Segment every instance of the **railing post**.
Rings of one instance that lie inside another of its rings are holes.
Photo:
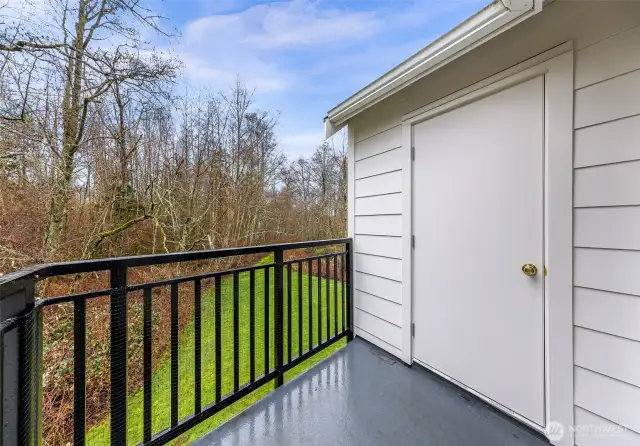
[[[347,342],[353,341],[353,325],[352,318],[353,312],[352,303],[353,301],[352,296],[353,288],[352,283],[353,277],[353,243],[350,239],[346,244],[346,265],[345,269],[346,279],[346,296],[347,300],[346,305],[346,320],[348,333],[347,336]]]
[[[275,300],[274,304],[275,328],[275,365],[277,374],[275,387],[280,387],[283,383],[283,346],[284,342],[283,335],[284,330],[283,303],[283,250],[277,247],[274,251],[274,282]]]
[[[25,279],[6,283],[0,286],[0,323],[21,313],[27,313],[26,318],[19,322],[17,328],[7,331],[2,337],[2,428],[2,445],[26,445],[35,444],[38,433],[38,407],[37,402],[40,365],[38,359],[40,350],[37,346],[40,328],[38,315],[32,312],[35,301],[35,279]]]
[[[126,266],[120,263],[116,263],[110,267],[110,285],[112,289],[110,300],[110,346],[111,350],[110,367],[110,393],[111,397],[110,406],[110,444],[115,445],[126,445],[127,423],[127,309],[126,297],[127,271]]]

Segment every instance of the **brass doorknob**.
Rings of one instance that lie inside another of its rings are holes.
[[[526,275],[530,277],[532,277],[536,275],[538,270],[536,266],[533,264],[524,264],[522,267],[522,272]]]

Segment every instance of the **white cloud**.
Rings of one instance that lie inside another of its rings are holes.
[[[243,61],[243,65],[238,64],[235,71],[232,66],[218,64],[215,59],[204,58],[189,52],[183,52],[178,54],[184,65],[184,73],[191,83],[198,85],[206,85],[210,87],[223,88],[231,86],[239,74],[242,81],[250,87],[261,93],[281,91],[287,89],[286,74],[278,72],[276,67],[265,65],[256,59]]]
[[[205,16],[191,23],[186,27],[185,38],[189,41],[200,41],[218,37],[226,37],[224,43],[228,44],[234,41],[241,44],[245,43],[257,49],[296,47],[369,37],[382,29],[382,21],[369,12],[350,12],[337,9],[323,9],[319,3],[308,0],[293,0],[295,1],[257,5],[237,14]]]
[[[317,132],[311,132],[286,135],[279,140],[279,147],[284,153],[288,155],[289,159],[294,160],[300,157],[308,157],[312,155],[318,146],[325,142],[324,132],[321,131]],[[347,141],[347,132],[345,127],[328,139],[326,141],[338,151],[346,149]],[[321,125],[316,125],[316,127],[321,127]]]
[[[320,2],[309,0],[294,0],[287,2],[281,2],[257,5],[238,13],[208,15],[188,23],[183,30],[183,39],[179,52],[185,61],[186,74],[193,82],[205,82],[219,88],[229,85],[229,80],[238,76],[258,93],[288,90],[305,79],[299,79],[296,67],[283,68],[278,62],[279,50],[298,49],[313,49],[329,43],[349,42],[370,37],[381,30],[383,23],[370,12],[345,11],[334,8],[324,8]]]
[[[183,31],[183,40],[179,47],[179,52],[185,64],[185,74],[191,83],[204,84],[216,88],[226,88],[239,75],[246,84],[252,88],[256,88],[260,93],[283,90],[290,81],[287,74],[281,71],[276,64],[267,60],[255,49],[243,42],[248,29],[252,26],[250,17],[253,15],[252,8],[243,13],[228,15],[211,15],[200,18],[187,24]]]
[[[25,14],[41,14],[44,9],[47,8],[50,4],[48,0],[4,0],[0,5],[0,7],[5,7],[9,10],[16,11]]]
[[[36,31],[38,35],[46,36],[55,35],[57,28],[54,18],[56,16],[54,7],[49,0],[0,0],[0,25],[6,26],[20,24],[20,28],[24,28]]]
[[[264,48],[279,48],[296,47],[365,38],[375,34],[382,29],[382,21],[377,18],[370,12],[348,12],[335,9],[323,9],[319,4],[303,0],[298,0],[286,3],[277,3],[261,8],[265,11],[262,21],[262,27],[247,36],[246,41]]]
[[[296,158],[302,156],[308,156],[319,145],[324,141],[324,133],[320,131],[318,132],[312,132],[296,134],[286,135],[280,139],[279,146],[283,151],[285,153],[292,158]],[[320,123],[318,123],[318,127],[320,127]]]
[[[367,10],[353,8],[354,3],[344,0],[341,4],[332,0],[285,0],[265,2],[231,14],[211,13],[188,22],[182,29],[183,39],[176,51],[185,63],[185,73],[190,83],[216,89],[228,88],[239,77],[249,88],[254,89],[257,106],[270,110],[280,110],[280,148],[292,157],[309,154],[323,141],[322,118],[326,110],[428,43],[430,39],[455,24],[442,19],[454,11],[472,10],[484,0],[375,0],[357,3]]]

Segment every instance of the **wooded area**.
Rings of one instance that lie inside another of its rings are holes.
[[[346,142],[337,147],[325,142],[307,159],[290,160],[279,150],[275,133],[279,114],[251,106],[253,92],[239,81],[226,91],[215,93],[191,89],[182,95],[181,62],[170,54],[158,52],[142,40],[141,29],[162,33],[158,17],[135,0],[79,0],[72,2],[51,2],[57,28],[33,26],[4,14],[0,46],[0,271],[12,270],[35,262],[214,248],[290,240],[326,238],[344,235],[346,215]]]
[[[346,230],[346,140],[321,144],[309,158],[289,159],[279,148],[276,133],[279,114],[272,110],[260,110],[253,105],[253,91],[239,80],[221,93],[188,87],[181,74],[182,62],[173,54],[156,50],[144,36],[154,35],[167,40],[178,38],[159,24],[167,22],[136,0],[48,0],[32,5],[41,10],[32,16],[21,14],[0,0],[0,275],[35,263],[240,246],[289,241],[344,237]],[[72,308],[45,312],[44,383],[44,444],[61,444],[69,438],[72,416]],[[90,370],[87,380],[87,424],[98,424],[108,413],[108,363],[108,306],[96,301],[87,324]],[[103,285],[104,277],[79,277],[48,284],[39,297],[64,294]],[[151,273],[138,272],[130,276],[135,281],[186,273],[179,269],[156,270]],[[168,307],[158,298],[158,324],[167,323]],[[190,304],[181,304],[181,328],[189,322]],[[161,356],[167,341],[154,341],[154,355]],[[140,342],[131,344],[131,357],[139,353]],[[139,385],[139,377],[131,376],[131,391]]]

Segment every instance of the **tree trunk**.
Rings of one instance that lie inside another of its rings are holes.
[[[61,239],[70,193],[74,163],[72,155],[64,151],[63,158],[58,164],[55,174],[55,179],[53,184],[52,197],[49,213],[49,222],[45,238],[45,251],[46,259],[53,259],[57,254]]]
[[[62,237],[63,230],[72,187],[72,178],[75,165],[75,157],[79,144],[79,133],[83,68],[84,38],[86,23],[86,5],[84,1],[80,1],[73,45],[73,49],[68,54],[62,116],[63,135],[62,140],[62,152],[56,163],[51,202],[49,212],[49,221],[45,237],[45,259],[53,259],[57,255]]]

